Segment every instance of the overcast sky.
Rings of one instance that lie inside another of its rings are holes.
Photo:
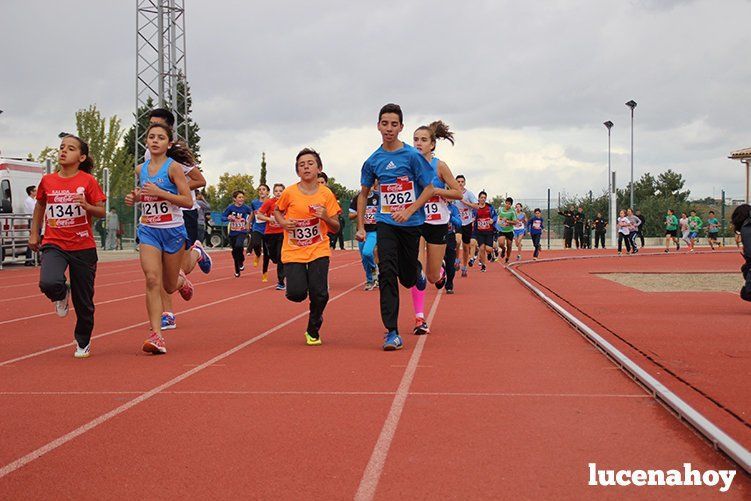
[[[546,191],[575,193],[600,192],[607,184],[607,133],[602,121],[612,120],[612,164],[622,187],[630,175],[630,113],[624,102],[635,99],[635,179],[645,172],[659,173],[669,168],[682,172],[693,194],[741,197],[745,178],[741,163],[727,159],[729,151],[751,146],[751,67],[749,63],[751,2],[742,0],[704,1],[652,0],[612,1],[394,1],[366,2],[286,1],[266,2],[186,0],[187,63],[194,104],[193,119],[200,125],[202,164],[210,184],[224,171],[258,174],[261,152],[266,151],[270,181],[292,182],[295,152],[308,145],[321,151],[326,171],[351,188],[358,186],[361,163],[379,144],[376,113],[385,102],[398,102],[406,113],[403,139],[409,142],[415,127],[440,118],[456,131],[456,146],[440,143],[436,152],[455,172],[467,175],[469,188],[524,198],[545,198]],[[56,143],[59,130],[75,130],[74,111],[95,103],[106,116],[117,114],[129,127],[135,105],[135,0],[36,2],[25,0],[3,0],[0,4],[2,39],[0,54],[0,150],[4,156],[22,156]]]

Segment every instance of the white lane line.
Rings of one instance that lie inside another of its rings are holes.
[[[0,320],[0,325],[29,320],[49,316],[57,314],[53,311],[22,317],[1,321]],[[146,293],[139,293],[141,294],[132,295],[113,299],[99,302],[100,303],[95,303],[95,307],[136,298],[144,297]],[[235,276],[224,277],[205,281],[197,282],[193,284],[195,286],[213,283],[226,280],[235,279]],[[251,272],[248,276],[260,274],[258,272]],[[143,279],[139,280],[143,282]]]
[[[266,337],[271,334],[287,326],[309,314],[306,310],[260,334],[234,347],[198,366],[146,392],[118,407],[98,417],[62,436],[0,468],[0,478],[2,478],[98,426],[115,417],[199,372]],[[360,282],[349,289],[330,299],[329,303],[337,300],[352,291],[359,289],[364,282]]]
[[[177,312],[176,315],[188,313],[202,309],[236,299],[274,288],[277,285],[271,285],[265,287],[212,302]],[[61,349],[75,346],[75,341],[65,344],[59,345],[35,352],[12,359],[0,362],[0,367],[55,351]],[[97,339],[132,329],[141,326],[148,325],[148,321],[143,321],[103,333],[92,337],[92,340]],[[352,262],[330,269],[334,270],[349,266],[356,262]]]
[[[132,280],[123,281],[108,283],[101,284],[97,283],[94,285],[96,290],[107,287],[117,286],[144,281],[143,277]],[[44,294],[37,292],[36,294],[24,296],[14,297],[4,299],[0,299],[0,303],[8,302],[39,297],[40,298],[44,298]],[[229,266],[213,267],[212,271],[228,268],[232,268],[233,265],[227,265]],[[198,282],[193,285],[198,285],[205,282]],[[254,272],[251,274],[255,274],[258,272]]]
[[[591,394],[569,393],[517,393],[495,392],[409,392],[409,396],[470,397],[508,397],[531,398],[622,398],[651,399],[651,395],[643,394]],[[245,390],[241,391],[225,390],[190,390],[186,391],[162,391],[161,395],[214,395],[218,396],[227,395],[279,395],[342,396],[395,395],[396,391],[279,391]],[[142,394],[144,390],[137,391],[56,391],[0,392],[0,396],[63,396],[92,395],[97,396]]]
[[[398,425],[423,349],[429,334],[420,337],[416,344],[394,398],[390,409],[361,480],[354,499],[358,501],[368,501],[373,499],[384,467],[386,459]],[[431,325],[442,295],[442,290],[439,291],[434,300],[427,321]]]

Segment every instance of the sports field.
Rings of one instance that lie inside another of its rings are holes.
[[[330,295],[320,346],[305,346],[306,304],[291,303],[253,271],[234,279],[229,252],[214,252],[214,269],[208,277],[194,273],[195,299],[176,303],[178,328],[165,334],[170,352],[160,357],[140,351],[147,334],[142,272],[135,259],[100,264],[96,280],[96,322],[90,359],[73,359],[73,314],[61,320],[37,288],[37,269],[5,269],[0,278],[0,499],[225,498],[285,499],[581,499],[586,497],[750,499],[751,483],[741,468],[669,411],[499,264],[456,280],[456,294],[448,296],[430,286],[426,304],[431,333],[426,336],[405,335],[405,350],[384,353],[377,291],[365,292],[358,252],[335,252],[331,262]],[[527,262],[512,268],[613,344],[746,449],[751,448],[751,351],[748,336],[749,305],[725,290],[696,290],[696,274],[733,275],[741,263],[736,253],[641,255]],[[737,470],[737,474],[727,494],[714,487],[589,487],[589,462],[609,469],[679,469],[688,462],[697,470]],[[646,290],[627,280],[666,273],[666,291]],[[410,296],[402,291],[401,332],[412,331]],[[545,252],[545,258],[560,258],[575,252]],[[693,272],[681,290],[680,273]]]

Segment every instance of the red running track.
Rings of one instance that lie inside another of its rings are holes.
[[[0,304],[0,390],[0,492],[4,498],[218,498],[348,499],[441,498],[484,499],[615,497],[717,497],[741,499],[751,496],[749,478],[737,475],[729,494],[710,487],[588,487],[588,462],[615,469],[672,469],[690,461],[695,469],[730,469],[734,466],[673,417],[499,266],[457,281],[455,296],[429,292],[425,306],[433,310],[430,336],[413,337],[409,296],[403,292],[401,329],[405,336],[406,349],[388,354],[380,350],[383,332],[378,313],[378,293],[361,291],[362,272],[355,252],[341,252],[334,255],[330,277],[331,301],[326,312],[322,347],[304,346],[306,305],[290,303],[254,275],[233,279],[227,253],[215,254],[217,270],[207,277],[194,273],[196,296],[190,304],[177,300],[178,330],[166,332],[169,354],[155,358],[139,351],[146,333],[142,283],[130,282],[97,291],[97,321],[91,359],[74,360],[71,346],[38,353],[70,342],[73,319],[50,316],[20,319],[50,311],[51,305],[39,296]],[[101,264],[98,281],[135,280],[138,263]],[[33,285],[8,289],[2,298],[35,294]],[[34,282],[33,271],[13,273],[17,283]]]

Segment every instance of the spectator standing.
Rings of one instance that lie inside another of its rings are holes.
[[[564,230],[564,246],[566,249],[571,248],[572,241],[574,228],[574,217],[573,206],[570,206],[568,209],[562,212],[558,211],[559,215],[563,216],[564,220],[563,224]]]
[[[599,211],[594,221],[595,243],[595,248],[598,248],[598,243],[600,242],[603,249],[605,248],[605,238],[606,230],[608,223],[607,219],[603,217]]]
[[[202,243],[206,243],[206,216],[210,214],[211,209],[210,204],[206,201],[202,191],[196,189],[196,201],[198,213],[198,240]]]
[[[574,239],[577,249],[584,248],[584,223],[586,218],[582,207],[578,207],[577,211],[574,215]]]
[[[115,208],[113,206],[109,212],[106,216],[106,243],[105,250],[115,250],[117,243],[117,232],[119,228],[119,217]]]
[[[31,185],[26,187],[27,198],[24,201],[24,213],[26,214],[33,215],[36,204],[36,198],[37,190],[36,186]],[[26,256],[25,266],[34,266],[34,256],[33,252],[30,247],[27,247],[26,253],[25,258]],[[31,226],[31,221],[29,224],[29,229]]]

